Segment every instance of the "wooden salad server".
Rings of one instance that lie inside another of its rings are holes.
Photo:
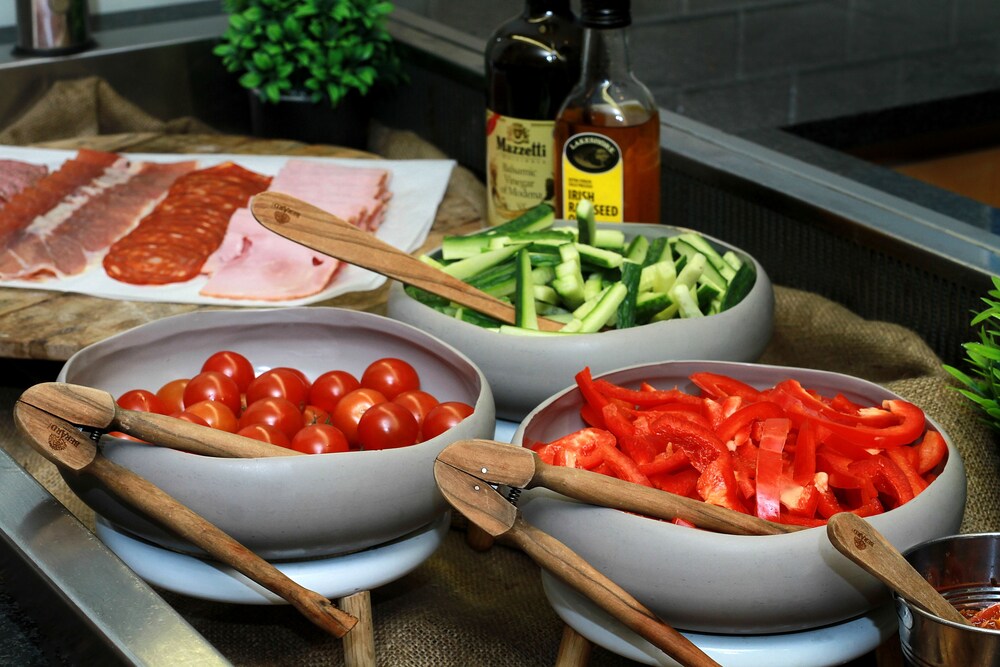
[[[121,409],[111,394],[100,389],[60,382],[46,382],[29,387],[20,397],[20,401],[78,426],[103,432],[118,431],[134,436],[150,443],[204,455],[234,458],[246,458],[302,455],[296,451],[165,415]]]
[[[516,507],[483,479],[438,459],[434,465],[434,474],[438,487],[447,501],[473,524],[495,538],[503,536],[526,553],[539,565],[589,598],[602,609],[681,664],[692,667],[706,667],[719,665],[686,637],[656,617],[654,613],[561,542],[525,521]]]
[[[330,600],[298,584],[223,531],[144,478],[104,457],[100,452],[95,441],[72,424],[38,407],[19,400],[14,407],[14,419],[17,426],[28,438],[31,444],[40,454],[60,467],[77,474],[89,473],[104,483],[111,492],[224,563],[286,600],[316,625],[339,638],[347,634],[359,620],[336,607]]]
[[[722,533],[744,535],[769,535],[795,532],[803,528],[776,523],[700,501],[582,469],[547,464],[534,452],[526,448],[488,440],[461,440],[445,448],[437,458],[448,465],[473,474],[490,483],[521,489],[543,487],[591,504],[627,511],[665,520],[684,519],[703,529]]]
[[[903,556],[893,545],[866,520],[850,512],[841,512],[828,519],[827,532],[830,541],[836,549],[882,582],[908,602],[944,619],[957,623],[968,624],[968,620],[929,583]]]
[[[255,219],[266,228],[284,237],[324,254],[410,285],[415,286],[508,324],[514,324],[514,307],[491,296],[395,247],[325,211],[289,195],[273,192],[264,192],[252,197],[250,209]],[[559,331],[564,324],[539,316],[538,327],[544,331]]]

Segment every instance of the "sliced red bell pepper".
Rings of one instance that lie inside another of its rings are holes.
[[[754,421],[760,421],[770,418],[778,418],[787,416],[784,411],[779,405],[770,401],[761,401],[753,403],[746,404],[721,422],[716,430],[716,434],[721,441],[727,442],[733,439],[736,433],[746,428]]]
[[[816,437],[814,425],[810,422],[801,427],[797,432],[792,461],[792,478],[795,483],[802,485],[810,483],[814,478],[816,471]]]
[[[716,457],[708,464],[698,477],[698,494],[705,502],[748,514],[747,510],[740,498],[736,483],[736,478],[733,472],[733,461],[728,451]]]
[[[672,443],[683,450],[696,470],[703,471],[708,464],[724,451],[728,456],[728,451],[725,446],[712,431],[679,416],[668,412],[658,413],[650,425],[653,434],[662,438],[664,443]]]
[[[678,472],[672,473],[661,473],[650,475],[649,478],[653,485],[662,490],[686,497],[696,497],[697,493],[697,483],[701,473],[689,467]]]
[[[584,428],[549,443],[535,446],[534,449],[545,462],[549,459],[562,462],[556,464],[578,468],[592,469],[604,461],[606,449],[615,449],[615,440],[613,435],[606,430],[593,428]]]
[[[815,485],[818,494],[817,505],[817,511],[824,519],[828,519],[838,513],[845,511],[845,509],[835,494],[828,481],[828,475],[824,472],[819,472],[815,477]]]
[[[648,476],[667,473],[674,473],[690,464],[685,453],[682,449],[678,448],[670,452],[664,451],[656,455],[651,461],[638,464],[639,470]]]
[[[602,415],[607,428],[616,438],[618,448],[632,459],[636,464],[647,463],[651,461],[660,453],[666,449],[667,442],[652,432],[649,423],[655,416],[643,413],[636,413],[625,408],[614,402],[610,402],[603,407]]]
[[[861,446],[885,448],[913,443],[923,433],[926,422],[925,413],[917,406],[900,398],[884,401],[883,405],[900,420],[896,425],[884,427],[844,424],[830,419],[816,418],[825,428],[838,435]]]
[[[777,384],[769,393],[770,398],[791,412],[823,418],[838,423],[869,426],[873,428],[884,428],[898,423],[900,418],[889,410],[877,407],[862,407],[850,401],[843,394],[828,400],[816,393],[805,388],[797,380],[789,379]]]
[[[917,463],[916,467],[919,473],[923,475],[937,467],[945,458],[947,454],[947,446],[942,435],[938,431],[927,430],[920,442],[915,445],[917,456]]]
[[[884,452],[889,458],[902,472],[907,480],[914,496],[922,492],[928,485],[916,469],[914,461],[915,457],[910,455],[911,452],[915,454],[915,450],[909,447],[894,447],[888,449]]]
[[[702,391],[705,396],[716,399],[720,399],[731,396],[738,396],[749,401],[759,401],[762,393],[748,384],[726,375],[708,372],[697,372],[688,377]]]
[[[788,513],[800,517],[815,517],[819,501],[819,494],[814,481],[810,480],[804,485],[798,484],[787,478],[783,478],[783,486],[781,494],[781,503]],[[782,511],[782,517],[786,513]]]
[[[676,389],[664,390],[636,390],[616,385],[607,380],[593,380],[593,388],[606,399],[618,399],[636,407],[652,407],[660,404],[679,403],[686,403],[700,406],[701,402],[700,398]]]
[[[604,405],[608,404],[608,399],[596,390],[589,367],[586,367],[575,375],[577,386],[583,397],[585,405],[590,406],[591,410],[587,413],[589,417],[593,418],[597,423],[592,422],[587,418],[588,423],[592,423],[594,426],[603,428],[603,424],[599,424],[599,415],[601,415]]]
[[[853,473],[863,480],[870,481],[881,494],[891,497],[894,501],[893,507],[898,506],[910,500],[914,497],[913,491],[909,481],[904,473],[895,462],[885,455],[881,454],[864,460],[852,462],[848,467],[849,471]]]
[[[771,521],[777,521],[780,516],[780,481],[782,470],[782,454],[791,424],[787,417],[765,419],[763,423],[763,431],[758,450],[756,473],[756,515],[760,518]]]

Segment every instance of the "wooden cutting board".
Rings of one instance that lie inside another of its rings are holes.
[[[114,334],[156,319],[202,309],[225,309],[218,306],[112,300],[69,293],[0,287],[0,358],[63,361],[80,349]],[[173,135],[150,133],[124,134],[80,138],[35,144],[41,148],[69,149],[89,148],[114,152],[197,154],[230,153],[236,154],[366,158],[378,159],[374,154],[334,146],[311,145],[285,140],[268,140],[236,135]],[[418,253],[437,246],[443,233],[476,229],[483,224],[473,208],[449,187],[441,204],[427,240]],[[343,295],[316,305],[341,307],[383,313],[388,288],[387,284],[378,290]]]

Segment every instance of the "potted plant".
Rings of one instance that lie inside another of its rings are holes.
[[[366,140],[367,96],[378,83],[398,83],[402,76],[402,67],[395,43],[385,27],[385,18],[394,8],[392,3],[381,0],[223,0],[223,8],[229,15],[229,24],[214,52],[228,71],[239,74],[239,84],[250,90],[252,123],[256,134],[363,147]]]

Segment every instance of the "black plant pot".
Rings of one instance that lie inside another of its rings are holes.
[[[284,96],[276,103],[262,101],[256,91],[250,91],[251,125],[253,134],[259,137],[288,139],[310,143],[322,143],[366,150],[370,109],[369,101],[363,96],[353,93],[343,98],[337,106],[332,108],[327,102],[312,102],[305,94]]]

